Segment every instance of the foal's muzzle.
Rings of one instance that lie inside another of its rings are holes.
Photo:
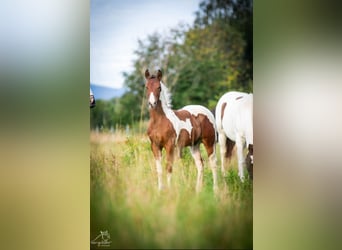
[[[156,108],[157,104],[157,102],[152,102],[154,103],[149,102],[149,108]]]
[[[149,104],[149,108],[155,108],[157,105],[157,100],[152,92],[149,96],[148,100]]]

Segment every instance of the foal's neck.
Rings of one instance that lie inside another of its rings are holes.
[[[156,107],[157,108],[150,108],[150,119],[154,121],[156,121],[162,118],[167,117],[166,113],[173,112],[173,110],[168,107],[165,105],[164,105],[159,101]]]
[[[154,108],[150,108],[149,113],[150,111],[150,118],[153,120],[157,120],[164,116],[165,116],[165,114],[161,105],[161,103],[158,103],[156,107]]]

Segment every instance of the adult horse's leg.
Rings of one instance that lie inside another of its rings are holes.
[[[162,190],[163,186],[162,181],[162,166],[161,162],[162,154],[161,148],[154,143],[152,143],[151,146],[154,156],[156,163],[156,167],[158,178],[158,189],[161,190]]]
[[[203,179],[203,161],[200,152],[200,144],[196,144],[198,145],[191,146],[190,149],[191,153],[196,165],[198,173],[197,176],[196,188],[196,192],[200,192],[202,187]]]
[[[170,189],[171,185],[172,167],[174,159],[175,147],[173,143],[174,142],[167,144],[165,148],[166,150],[166,157],[167,161],[166,165],[167,173],[167,180],[168,186]]]
[[[236,139],[237,152],[238,160],[238,174],[241,180],[241,182],[244,182],[244,178],[243,169],[245,162],[245,160],[243,156],[243,152],[245,140],[241,136],[237,136]]]
[[[223,176],[225,176],[225,172],[226,156],[225,158],[226,150],[226,140],[227,138],[224,132],[223,131],[218,133],[218,141],[220,146],[220,150],[221,166],[221,172]]]

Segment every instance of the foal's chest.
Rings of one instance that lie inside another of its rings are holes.
[[[168,120],[167,119],[160,120],[157,122],[151,122],[148,129],[148,135],[152,143],[153,142],[159,144],[160,146],[164,146],[168,141],[174,141],[176,135],[175,131]]]

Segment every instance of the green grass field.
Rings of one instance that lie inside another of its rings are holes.
[[[241,184],[237,175],[236,159],[233,159],[227,176],[223,177],[220,170],[219,152],[217,156],[219,189],[215,197],[212,188],[212,176],[205,153],[202,154],[205,162],[203,191],[196,195],[195,188],[197,170],[188,149],[184,149],[184,157],[175,161],[173,171],[171,189],[166,189],[159,192],[157,188],[157,175],[154,160],[147,135],[143,134],[127,136],[123,133],[99,133],[91,132],[90,137],[91,149],[90,153],[91,203],[91,229],[90,236],[92,241],[101,231],[108,230],[111,242],[109,247],[103,247],[91,244],[91,249],[132,249],[143,248],[147,249],[166,248],[245,249],[251,249],[253,245],[253,190],[252,183],[248,180]],[[164,167],[164,183],[166,184],[166,172]]]

